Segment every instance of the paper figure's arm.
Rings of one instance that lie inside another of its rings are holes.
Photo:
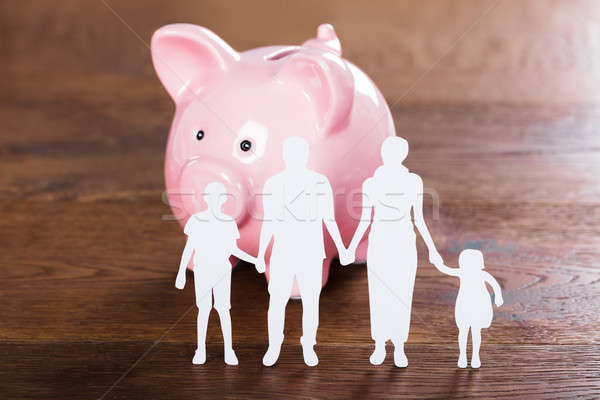
[[[178,289],[182,289],[185,287],[186,279],[186,268],[189,263],[194,251],[191,241],[188,236],[185,247],[183,251],[178,272],[176,280],[176,286]]]
[[[363,237],[371,222],[372,211],[373,205],[367,194],[366,180],[362,187],[362,195],[363,199],[362,204],[362,211],[360,221],[349,246],[349,249],[354,253]]]
[[[328,232],[333,240],[336,246],[338,253],[343,254],[346,250],[342,241],[338,226],[335,220],[333,192],[329,181],[325,178],[324,187],[324,199],[323,203],[324,207],[323,220]]]
[[[413,205],[414,223],[423,239],[429,251],[429,261],[433,264],[443,264],[443,260],[437,251],[435,245],[425,222],[423,215],[423,184],[422,180],[418,175],[414,175],[416,178],[416,197]]]
[[[272,202],[273,192],[270,188],[268,180],[263,189],[263,220],[259,240],[259,249],[255,264],[258,273],[264,273],[266,269],[265,259],[264,261],[265,254],[274,233],[273,228],[273,224],[274,212]]]
[[[272,221],[263,221],[260,234],[258,258],[264,258],[267,248],[273,236],[273,225]]]
[[[503,300],[501,288],[499,284],[495,278],[487,272],[483,271],[484,281],[488,283],[492,288],[494,293],[495,303],[497,306],[501,306],[503,304]]]
[[[275,218],[272,202],[273,193],[268,182],[267,182],[263,191],[263,218],[259,241],[259,249],[257,258],[260,260],[264,258],[268,246],[273,236],[273,219]]]
[[[244,251],[240,249],[239,249],[236,244],[232,252],[232,256],[233,255],[239,259],[240,259],[249,263],[255,264],[257,263],[257,259]]]
[[[456,268],[451,268],[447,266],[442,263],[437,263],[439,264],[434,264],[435,268],[439,270],[441,272],[447,275],[454,276],[460,276],[460,269]]]

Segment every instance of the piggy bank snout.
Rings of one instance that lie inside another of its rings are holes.
[[[179,179],[179,190],[181,193],[181,200],[187,214],[191,215],[197,212],[202,211],[207,209],[207,205],[204,200],[204,192],[207,184],[214,182],[221,182],[225,187],[224,203],[222,207],[222,212],[236,219],[238,224],[244,221],[248,215],[249,199],[249,185],[241,174],[223,164],[213,161],[206,161],[194,160],[187,163],[182,170]]]

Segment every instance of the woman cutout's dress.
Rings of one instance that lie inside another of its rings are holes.
[[[441,262],[441,258],[436,249],[423,219],[422,206],[423,183],[420,177],[407,169],[402,163],[408,152],[408,144],[404,139],[397,137],[390,137],[383,143],[381,152],[383,163],[376,171],[373,177],[368,178],[363,184],[363,206],[361,220],[349,248],[354,252],[368,227],[372,223],[368,238],[367,260],[371,329],[372,338],[375,342],[375,350],[370,358],[371,363],[377,365],[384,361],[386,340],[391,340],[395,346],[394,361],[397,367],[406,367],[408,362],[404,352],[404,343],[408,337],[410,323],[412,300],[417,264],[416,236],[414,230],[416,225],[428,248],[431,262]]]

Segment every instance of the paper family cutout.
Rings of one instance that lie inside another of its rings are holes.
[[[327,177],[306,168],[310,147],[303,138],[292,137],[285,140],[283,146],[284,170],[266,181],[262,193],[264,213],[259,245],[259,253],[256,258],[239,249],[236,244],[239,234],[235,219],[222,213],[221,208],[227,199],[224,185],[216,181],[207,185],[203,195],[209,209],[191,216],[183,230],[188,237],[182,256],[176,283],[178,289],[184,289],[186,267],[193,255],[194,282],[198,315],[198,346],[193,359],[193,364],[203,364],[206,359],[205,341],[208,318],[214,296],[214,307],[218,312],[224,339],[225,363],[232,365],[239,364],[232,346],[230,307],[231,269],[230,255],[254,264],[259,273],[265,272],[265,252],[273,240],[270,264],[268,327],[269,347],[263,358],[264,366],[276,364],[281,349],[286,307],[295,277],[298,284],[303,307],[301,344],[305,363],[309,366],[318,365],[318,357],[314,350],[317,332],[324,251],[323,223],[336,245],[342,266],[354,262],[357,247],[369,227],[367,258],[371,332],[376,345],[369,362],[380,365],[386,357],[385,343],[389,340],[394,344],[394,362],[397,367],[405,367],[409,364],[403,348],[409,333],[412,300],[417,264],[416,238],[413,222],[429,250],[429,261],[442,273],[460,278],[460,287],[456,302],[455,317],[459,332],[459,368],[467,367],[466,343],[470,329],[473,343],[472,368],[480,368],[479,350],[481,342],[481,329],[490,327],[493,313],[490,297],[485,284],[489,283],[494,292],[496,306],[503,303],[500,286],[492,276],[484,271],[483,255],[479,250],[466,249],[459,255],[459,269],[446,267],[436,249],[423,217],[422,206],[423,183],[418,175],[410,172],[402,163],[408,154],[408,143],[400,137],[387,137],[381,148],[382,165],[363,184],[363,210],[359,224],[348,248],[344,247],[335,219],[333,193]]]

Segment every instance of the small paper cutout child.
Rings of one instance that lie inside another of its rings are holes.
[[[493,288],[496,306],[500,307],[503,303],[501,289],[497,281],[488,273],[484,270],[484,261],[482,251],[471,249],[464,249],[459,256],[459,268],[450,268],[441,263],[434,265],[442,273],[460,278],[460,287],[455,306],[455,318],[459,331],[459,351],[458,368],[467,368],[467,342],[469,330],[471,330],[472,346],[471,368],[479,368],[481,364],[479,354],[481,339],[481,329],[488,328],[491,324],[493,316],[493,311],[490,296],[485,285],[487,283]]]
[[[195,364],[203,364],[206,360],[206,350],[205,343],[208,319],[214,295],[214,307],[219,315],[224,342],[225,363],[231,365],[237,365],[238,361],[232,346],[232,333],[230,313],[231,265],[229,259],[231,255],[248,262],[256,264],[256,258],[239,249],[236,242],[239,237],[238,227],[234,219],[227,215],[222,213],[221,209],[227,198],[224,184],[214,181],[206,186],[204,194],[204,200],[208,206],[207,210],[192,215],[187,221],[184,231],[188,238],[183,252],[175,286],[179,289],[183,289],[186,282],[186,268],[193,254],[193,264],[196,304],[198,308],[197,329],[197,340],[198,346],[192,361]]]

